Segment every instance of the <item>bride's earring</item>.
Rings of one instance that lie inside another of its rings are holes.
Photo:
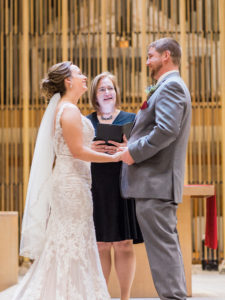
[[[72,88],[72,84],[70,84],[70,88]]]

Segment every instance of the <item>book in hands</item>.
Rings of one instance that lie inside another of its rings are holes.
[[[96,138],[95,136],[94,140],[103,140],[107,143],[105,144],[111,145],[107,142],[110,140],[121,143],[122,141],[123,143],[123,137],[124,133],[127,139],[128,139],[133,126],[133,122],[132,122],[121,125],[107,124],[103,124],[101,123],[97,124],[97,129]]]

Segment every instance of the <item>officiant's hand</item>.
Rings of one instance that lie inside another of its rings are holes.
[[[116,153],[117,151],[117,147],[113,146],[108,146],[105,142],[105,141],[100,140],[98,141],[93,141],[91,145],[91,149],[95,151],[104,153],[111,154],[111,155]]]
[[[124,133],[123,138],[123,142],[121,143],[109,140],[109,141],[107,142],[111,144],[115,146],[110,146],[106,145],[105,150],[106,148],[107,153],[112,154],[113,154],[118,151],[120,151],[119,149],[127,146],[127,139]]]
[[[105,146],[106,148],[106,144],[105,141],[99,140],[97,141],[93,141],[91,145],[91,149],[95,151],[105,153],[106,151]]]

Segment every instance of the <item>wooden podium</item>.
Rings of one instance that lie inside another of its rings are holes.
[[[17,283],[18,277],[18,212],[5,212],[1,211],[0,214],[0,291],[1,291]]]
[[[214,195],[214,185],[208,185],[204,186],[200,185],[188,185],[184,186],[183,195],[183,202],[179,204],[177,213],[179,238],[183,257],[186,278],[187,286],[187,290],[188,296],[192,295],[191,275],[192,257],[191,215],[191,197],[205,197],[209,196]],[[154,287],[146,253],[144,244],[139,244],[134,246],[136,254],[136,259],[137,263],[136,272],[132,288],[131,294],[131,298],[157,298],[158,295]],[[120,298],[120,291],[114,268],[113,268],[110,276],[109,287],[109,291],[112,298]]]

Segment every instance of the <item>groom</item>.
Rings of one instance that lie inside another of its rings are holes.
[[[144,239],[154,283],[160,299],[177,299],[181,300],[186,299],[186,284],[183,263],[176,226],[177,221],[176,216],[177,205],[182,201],[182,193],[186,152],[191,120],[191,100],[189,92],[184,82],[179,75],[179,68],[181,56],[181,47],[173,38],[162,38],[150,44],[148,50],[147,65],[150,69],[152,78],[157,80],[157,85],[150,90],[147,101],[142,106],[137,115],[126,150],[122,154],[123,165],[121,189],[124,197],[135,197],[137,215]]]

